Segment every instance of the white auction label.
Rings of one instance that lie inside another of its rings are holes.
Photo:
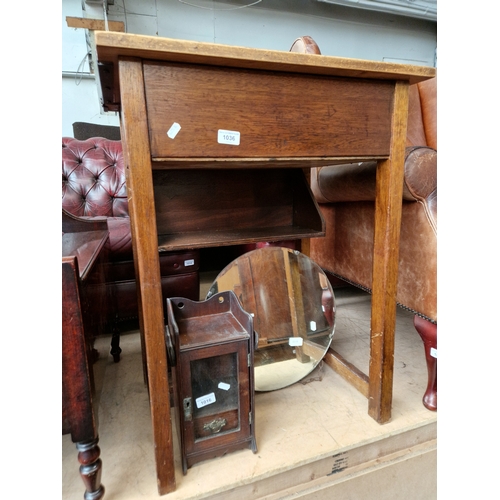
[[[191,260],[185,260],[184,262],[184,266],[186,267],[193,266],[195,262],[194,259],[189,259]]]
[[[303,341],[302,337],[290,337],[289,340],[289,345],[292,346],[301,346],[303,345]]]
[[[218,388],[226,391],[230,389],[230,384],[222,382],[221,381],[218,385]]]
[[[201,408],[216,402],[215,394],[213,392],[209,394],[196,399],[196,404],[197,408]]]
[[[237,146],[240,145],[240,132],[236,131],[232,131],[219,129],[218,134],[217,142],[220,144],[225,144]]]
[[[180,130],[181,128],[180,124],[176,122],[174,122],[168,131],[167,134],[169,138],[174,139]]]
[[[430,351],[430,355],[435,358],[437,359],[437,349],[431,347]]]

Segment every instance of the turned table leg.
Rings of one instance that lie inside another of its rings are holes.
[[[86,489],[84,496],[84,500],[99,500],[103,498],[105,489],[101,482],[102,462],[100,458],[100,449],[97,444],[98,442],[98,438],[91,441],[75,443],[78,451],[78,460],[80,464],[80,474],[85,485]]]
[[[437,411],[437,325],[420,317],[415,315],[414,320],[414,324],[415,328],[424,342],[425,353],[428,372],[428,385],[425,393],[423,397],[423,403],[425,407],[432,411]]]

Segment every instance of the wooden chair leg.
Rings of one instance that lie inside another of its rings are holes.
[[[120,347],[120,329],[115,325],[113,329],[111,343],[110,353],[113,357],[114,362],[116,363],[120,361],[120,355],[122,351]]]
[[[120,360],[120,355],[122,351],[120,347],[120,337],[121,333],[120,324],[118,313],[115,313],[113,318],[108,325],[111,329],[112,336],[110,346],[110,353],[112,356],[115,363],[118,363]],[[115,311],[117,310],[117,301],[115,293],[113,288],[112,288],[108,298],[109,303],[110,303]]]
[[[437,324],[434,324],[420,317],[415,315],[414,320],[414,324],[415,328],[424,342],[425,353],[428,372],[428,385],[425,393],[423,397],[423,403],[426,408],[432,411],[437,411]]]
[[[103,498],[105,490],[101,482],[102,462],[100,458],[100,449],[97,444],[99,439],[97,438],[89,442],[75,443],[78,451],[78,460],[80,464],[80,474],[85,485],[86,489],[84,496],[84,500],[99,500]]]

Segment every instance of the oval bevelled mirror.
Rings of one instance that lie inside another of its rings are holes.
[[[207,293],[207,299],[221,291],[231,290],[235,293],[244,309],[253,316],[257,342],[254,361],[255,391],[269,391],[283,388],[301,380],[314,370],[326,353],[333,336],[335,324],[335,301],[332,288],[326,276],[320,267],[305,255],[298,251],[282,247],[264,247],[247,253],[237,258],[221,271]]]

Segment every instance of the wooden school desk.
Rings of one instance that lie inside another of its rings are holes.
[[[435,68],[229,46],[113,32],[95,32],[95,39],[104,110],[120,112],[135,263],[139,286],[140,326],[144,336],[159,494],[175,490],[175,480],[168,377],[158,251],[324,236],[324,223],[301,169],[317,166],[371,160],[377,160],[376,221],[374,242],[371,332],[371,356],[369,376],[354,375],[355,383],[368,398],[368,413],[381,424],[389,420],[391,414],[396,293],[404,159],[409,85],[435,76]]]

